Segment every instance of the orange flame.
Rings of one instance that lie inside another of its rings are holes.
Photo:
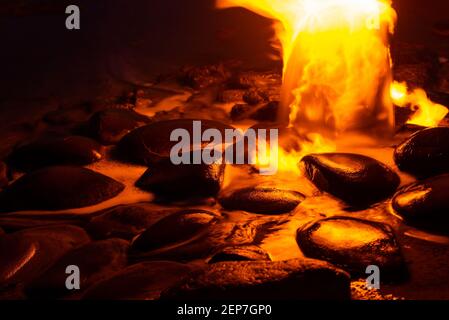
[[[415,112],[407,123],[412,124],[429,127],[436,126],[445,118],[449,111],[445,106],[432,102],[428,97],[425,91],[421,89],[416,89],[410,92],[409,91],[406,83],[393,82],[391,89],[391,96],[394,103],[399,107],[405,107],[410,106]]]

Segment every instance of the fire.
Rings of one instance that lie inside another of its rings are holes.
[[[393,135],[395,122],[393,102],[401,106],[412,105],[416,111],[409,123],[427,126],[437,125],[447,113],[447,109],[440,105],[430,102],[423,90],[408,91],[405,85],[393,82],[392,69],[393,63],[390,52],[389,38],[394,32],[397,16],[392,6],[392,0],[217,0],[217,8],[224,8],[240,6],[273,20],[276,39],[274,46],[280,50],[283,61],[283,82],[281,96],[281,106],[278,118],[279,123],[295,128],[301,136],[312,137],[311,141],[301,141],[302,151],[292,151],[278,150],[279,170],[296,171],[298,162],[306,153],[329,151],[335,151],[335,141],[350,140],[355,144],[359,141],[368,141],[389,138]],[[270,163],[274,159],[259,159],[259,164]]]
[[[410,92],[409,91],[406,83],[393,82],[391,89],[391,96],[394,103],[399,107],[404,107],[411,106],[415,112],[407,123],[429,127],[436,126],[443,120],[448,113],[448,109],[442,105],[434,103],[429,99],[425,91],[421,89],[416,89]]]

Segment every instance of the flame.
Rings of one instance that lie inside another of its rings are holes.
[[[286,173],[300,175],[301,173],[298,164],[302,158],[311,153],[322,153],[333,152],[336,150],[336,146],[334,142],[325,138],[318,134],[309,134],[306,139],[301,140],[301,150],[291,150],[287,151],[282,148],[278,148],[275,150],[271,150],[267,144],[259,144],[258,147],[257,152],[254,152],[253,157],[255,160],[255,167],[260,169],[263,168],[270,168],[273,170],[273,174],[280,173]]]
[[[394,103],[399,107],[406,107],[410,106],[415,112],[407,122],[408,123],[427,127],[438,126],[441,121],[445,118],[449,111],[445,106],[432,102],[428,97],[425,91],[421,89],[416,89],[410,92],[409,91],[406,83],[402,82],[393,82],[391,89],[391,96]]]

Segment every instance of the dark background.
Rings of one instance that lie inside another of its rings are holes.
[[[215,10],[213,0],[25,0],[0,0],[0,7],[0,116],[5,121],[18,110],[28,110],[47,109],[49,104],[61,105],[98,96],[112,94],[121,91],[124,81],[139,82],[151,81],[157,73],[172,71],[185,63],[200,64],[229,59],[239,59],[249,67],[260,67],[271,63],[267,57],[270,52],[269,40],[272,35],[269,21],[242,9],[234,9],[221,11]],[[395,5],[399,14],[399,23],[395,39],[438,45],[449,39],[434,35],[430,29],[436,21],[449,19],[449,0],[396,0]],[[81,31],[70,31],[65,28],[65,7],[69,4],[78,4],[81,10]]]

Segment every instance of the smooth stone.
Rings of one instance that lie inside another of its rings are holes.
[[[125,187],[122,183],[116,181],[111,178],[82,167],[60,166],[54,166],[37,170],[23,176],[14,182],[6,189],[0,193],[0,212],[7,212],[33,210],[61,210],[85,207],[97,204],[110,199],[114,197],[123,191]]]
[[[317,299],[324,300],[350,300],[350,282],[349,275],[343,271],[325,262],[309,259],[293,259],[295,260],[268,262],[270,261],[254,261],[224,262],[213,264],[203,272],[195,274],[171,288],[162,293],[161,299],[187,301],[196,300],[287,300],[295,300],[302,299],[313,300]]]
[[[37,279],[28,285],[25,291],[28,297],[35,299],[50,298],[57,298],[69,295],[74,291],[67,290],[65,282],[68,276],[66,272],[66,266],[75,265],[79,268],[81,276],[80,279],[80,286],[81,290],[85,290],[94,284],[111,276],[127,266],[127,253],[129,246],[129,242],[121,239],[109,239],[107,240],[92,242],[71,251],[66,254],[47,270]]]
[[[137,235],[144,231],[153,224],[170,213],[174,210],[156,210],[148,205],[142,204],[134,204],[132,205],[124,205],[105,210],[100,214],[94,216],[85,227],[85,228],[93,238],[97,239],[120,238],[128,240],[132,240]]]
[[[400,170],[422,178],[427,177],[441,173],[449,172],[449,128],[445,127],[439,127],[437,128],[431,128],[419,131],[397,147],[394,154],[395,161]]]
[[[85,231],[79,227],[66,225],[52,226],[28,229],[13,233],[4,235],[0,237],[0,271],[0,288],[11,285],[15,285],[31,281],[38,277],[66,253],[75,248],[84,245],[90,241],[89,237]]]
[[[226,247],[215,253],[212,257],[208,262],[209,264],[228,261],[271,261],[270,255],[264,250],[258,246],[254,245],[244,245],[242,246],[232,246]]]
[[[392,228],[390,226],[380,223],[348,217],[332,217],[309,223],[297,231],[297,241],[300,248],[307,257],[317,259],[324,260],[336,265],[351,273],[352,276],[366,276],[366,268],[371,265],[375,265],[379,267],[382,273],[382,279],[402,279],[406,274],[403,257]]]
[[[181,280],[194,270],[196,269],[188,265],[174,262],[162,261],[156,261],[154,262],[148,262],[131,265],[112,277],[103,281],[92,287],[84,294],[83,299],[88,300],[155,300],[159,298],[162,291],[173,285]]]
[[[0,189],[7,186],[9,182],[9,174],[7,165],[3,162],[0,162]]]
[[[55,165],[77,165],[81,166],[90,164],[98,161],[102,159],[104,155],[104,148],[98,143],[90,138],[79,136],[68,136],[64,137],[51,137],[41,138],[27,144],[21,146],[14,150],[9,159],[12,166],[19,170],[28,171],[44,167]]]
[[[145,125],[151,122],[149,118],[132,110],[120,109],[109,109],[95,113],[90,119],[87,125],[87,130],[90,135],[105,145],[112,145],[118,143],[120,139],[134,129]]]
[[[268,188],[254,187],[252,188],[247,188],[236,190],[229,195],[220,197],[219,200],[220,204],[227,210],[241,210],[254,213],[265,214],[281,214],[293,211],[305,198],[301,193],[295,191],[283,190],[275,188]]]
[[[302,159],[301,164],[308,179],[312,181],[320,190],[331,194],[351,205],[358,206],[365,206],[370,205],[387,198],[394,194],[400,183],[400,179],[394,171],[384,164],[372,158],[357,154],[341,153],[326,153],[322,154],[312,154],[307,156]]]
[[[431,229],[445,231],[449,231],[449,174],[445,174],[439,176],[433,177],[423,181],[419,181],[403,188],[394,196],[392,203],[394,210],[402,216],[406,222],[426,229]]]
[[[190,135],[191,150],[193,150],[193,121],[201,121],[202,135],[205,130],[212,129],[218,129],[224,138],[226,129],[233,129],[233,128],[219,122],[211,120],[202,120],[180,119],[178,120],[171,120],[156,122],[139,128],[132,131],[124,137],[118,144],[118,156],[123,159],[131,162],[146,165],[151,164],[170,157],[170,153],[173,147],[180,142],[174,141],[170,141],[170,137],[173,131],[177,129],[184,129],[188,131]],[[202,147],[205,147],[210,142],[202,142]]]
[[[152,192],[162,201],[167,201],[191,198],[206,198],[216,196],[222,187],[226,165],[224,164],[215,164],[209,165],[205,164],[191,165],[187,164],[175,165],[171,163],[169,158],[151,166],[139,179],[135,184],[141,189]]]
[[[203,210],[198,210],[192,209],[178,212],[160,220],[154,224],[136,238],[132,244],[132,250],[137,251],[149,251],[166,247],[170,247],[176,244],[184,244],[194,240],[206,231],[212,225],[218,222],[221,216],[215,213]]]

